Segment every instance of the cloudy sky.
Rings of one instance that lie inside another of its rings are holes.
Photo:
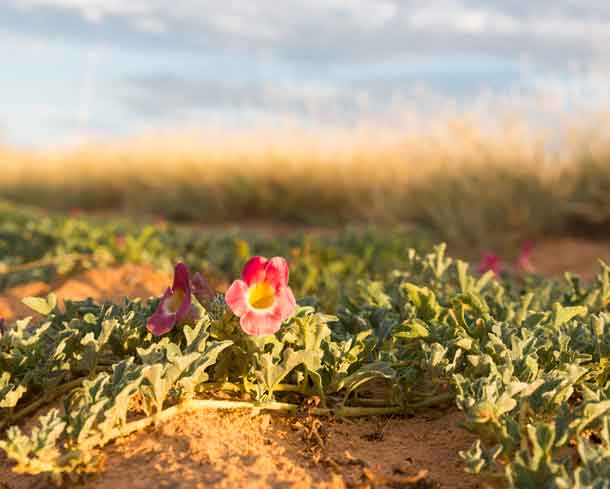
[[[70,141],[76,138],[126,135],[157,128],[221,121],[238,124],[287,115],[310,120],[351,121],[383,112],[403,103],[423,107],[430,94],[465,105],[483,94],[507,96],[532,93],[548,85],[590,100],[592,87],[604,94],[610,87],[610,3],[597,0],[89,0],[0,0],[0,137],[10,143],[33,145]]]

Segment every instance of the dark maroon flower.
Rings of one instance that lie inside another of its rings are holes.
[[[197,313],[191,301],[191,286],[188,268],[184,263],[178,263],[175,267],[173,285],[167,289],[153,315],[148,319],[147,328],[153,335],[160,336],[170,331],[177,325],[183,324],[188,321],[196,318]]]

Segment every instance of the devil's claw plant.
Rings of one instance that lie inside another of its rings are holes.
[[[288,263],[282,259],[254,258],[226,295],[216,293],[199,275],[191,278],[181,264],[176,269],[176,280],[163,297],[144,301],[127,299],[119,304],[67,301],[61,309],[53,296],[25,301],[42,319],[20,321],[3,328],[0,338],[0,424],[5,431],[0,444],[17,472],[50,475],[56,482],[100,469],[100,448],[112,440],[190,409],[241,409],[297,411],[314,395],[320,402],[308,412],[339,417],[412,413],[422,409],[461,409],[463,427],[476,435],[478,440],[461,454],[468,471],[497,479],[512,488],[609,488],[610,440],[610,269],[602,262],[598,278],[587,286],[569,273],[562,282],[521,275],[514,280],[493,272],[471,273],[466,263],[446,257],[443,245],[421,256],[414,250],[403,251],[394,271],[375,263],[375,257],[385,260],[381,247],[368,258],[325,256],[322,267],[303,260],[303,250],[296,250],[291,259],[291,285],[288,289]],[[30,433],[17,427],[20,420],[55,400]],[[249,245],[243,242],[239,266],[246,262]],[[240,267],[231,265],[232,280]],[[221,400],[214,394],[226,390]],[[375,380],[375,389],[366,388]]]

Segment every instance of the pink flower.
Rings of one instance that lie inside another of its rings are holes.
[[[191,320],[196,319],[197,313],[191,302],[191,285],[187,266],[183,263],[178,263],[175,267],[173,285],[167,289],[154,313],[147,321],[147,328],[154,336],[160,336],[170,331],[177,325],[183,324]]]
[[[501,258],[497,254],[490,252],[484,252],[480,260],[477,268],[478,272],[482,274],[488,271],[492,271],[496,276],[500,274],[502,267]]]
[[[273,334],[280,328],[282,322],[292,315],[296,307],[296,302],[292,291],[288,285],[289,269],[286,260],[280,256],[269,259],[259,256],[254,256],[246,264],[242,272],[241,280],[235,280],[225,294],[225,301],[236,316],[240,317],[240,324],[243,331],[250,335],[261,336]]]
[[[534,247],[533,241],[526,241],[523,245],[519,254],[515,261],[514,268],[519,272],[528,273],[532,273],[536,270],[531,260]]]
[[[166,219],[165,215],[162,213],[158,213],[160,214],[157,214],[154,221],[154,225],[161,228],[165,227],[167,222]]]

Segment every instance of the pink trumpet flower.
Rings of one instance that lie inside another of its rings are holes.
[[[259,256],[254,256],[246,264],[242,272],[241,279],[235,280],[225,294],[225,301],[236,316],[240,317],[240,325],[243,331],[250,335],[261,336],[273,334],[279,330],[281,323],[292,315],[296,307],[296,302],[292,290],[288,286],[289,268],[285,259],[281,257],[276,257],[269,259]]]
[[[498,255],[492,252],[484,252],[480,260],[477,268],[478,272],[482,274],[488,271],[492,271],[497,277],[502,270],[502,266],[501,259]]]
[[[147,321],[147,329],[155,336],[160,336],[170,331],[177,325],[183,324],[197,318],[197,312],[191,301],[191,286],[188,267],[183,263],[178,263],[175,267],[173,285],[167,289],[165,293],[162,297],[157,308],[153,314]]]
[[[523,245],[519,254],[515,261],[514,268],[519,272],[527,273],[531,273],[535,272],[535,267],[532,262],[532,256],[534,245],[532,241],[526,241]]]

